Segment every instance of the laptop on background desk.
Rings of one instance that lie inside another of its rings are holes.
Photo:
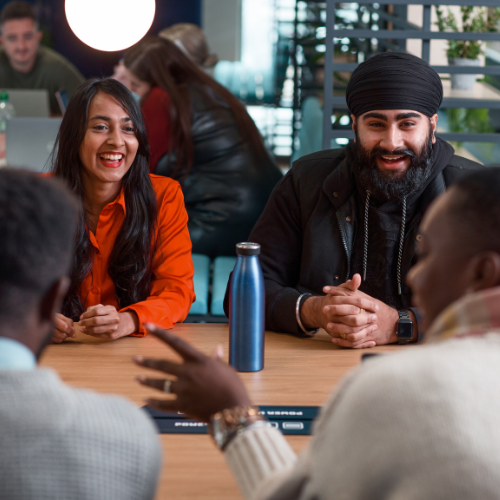
[[[9,97],[9,101],[14,107],[16,117],[40,117],[45,118],[50,117],[49,92],[45,89],[16,89],[0,88],[0,92],[7,92]]]
[[[17,117],[7,120],[6,139],[6,154],[7,166],[11,168],[23,168],[37,172],[47,171],[44,167],[46,165],[55,143],[62,119],[60,118],[22,118]]]

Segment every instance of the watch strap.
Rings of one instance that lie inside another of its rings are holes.
[[[398,310],[399,319],[396,333],[398,338],[398,344],[404,345],[410,343],[412,339],[413,335],[413,324],[408,310]],[[408,337],[401,336],[400,327],[403,324],[408,324],[408,322],[411,326],[411,330],[412,334]]]
[[[398,310],[399,318],[400,320],[405,319],[411,320],[408,310]]]
[[[409,307],[409,312],[410,310],[413,314],[416,320],[416,325],[413,325],[417,327],[417,338],[416,342],[421,342],[423,339],[423,332],[421,326],[421,322],[422,316],[419,309],[415,307]]]

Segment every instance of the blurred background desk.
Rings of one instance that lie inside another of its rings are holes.
[[[241,374],[255,404],[262,405],[305,405],[320,406],[347,371],[359,364],[362,353],[368,351],[340,349],[330,343],[328,335],[321,330],[313,339],[301,339],[266,331],[265,368],[262,372]],[[41,365],[55,368],[65,382],[73,386],[92,389],[104,393],[114,393],[127,397],[139,406],[143,405],[143,399],[155,392],[139,386],[133,378],[144,371],[131,363],[130,359],[134,354],[175,359],[176,355],[153,336],[143,338],[127,337],[111,342],[80,335],[75,339],[59,345],[49,345],[42,358]],[[164,461],[156,499],[235,499],[241,496],[221,453],[217,450],[208,435],[172,435],[162,434],[160,438],[163,446]],[[208,355],[219,343],[223,345],[227,356],[229,328],[227,324],[179,324],[173,331]],[[299,452],[307,445],[310,436],[287,436],[288,440],[295,451]],[[399,351],[399,345],[373,348],[369,352]]]

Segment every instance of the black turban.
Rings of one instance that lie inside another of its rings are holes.
[[[359,116],[367,112],[375,110],[398,109],[414,110],[431,117],[436,113],[442,101],[443,95],[443,89],[441,80],[438,74],[422,59],[406,53],[385,52],[376,55],[359,65],[353,73],[347,87],[346,98],[348,107],[352,114]]]

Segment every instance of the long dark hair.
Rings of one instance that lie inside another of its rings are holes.
[[[170,145],[171,149],[176,155],[176,167],[174,175],[181,169],[187,176],[193,163],[192,116],[191,101],[188,85],[192,83],[198,83],[201,90],[210,99],[214,99],[207,90],[210,89],[229,105],[233,114],[242,138],[248,140],[258,159],[265,158],[267,154],[263,141],[256,126],[243,105],[231,92],[218,83],[201,69],[171,41],[157,36],[153,36],[145,38],[126,52],[124,60],[125,66],[139,79],[154,87],[160,87],[168,93],[170,98],[170,111],[171,129]]]
[[[118,81],[110,79],[91,79],[82,84],[70,100],[62,122],[54,149],[57,153],[52,158],[52,170],[56,177],[63,179],[66,184],[81,200],[82,208],[76,236],[76,251],[71,273],[71,285],[63,306],[63,314],[76,321],[84,311],[84,305],[79,296],[79,290],[85,277],[92,272],[93,249],[88,232],[89,223],[84,204],[85,194],[82,178],[83,165],[79,156],[79,150],[87,130],[88,112],[91,101],[98,92],[103,92],[113,97],[127,112],[132,119],[139,144],[136,156],[130,168],[122,180],[126,207],[126,217],[116,239],[109,261],[108,272],[114,283],[116,296],[120,309],[145,299],[149,294],[152,277],[152,268],[151,264],[156,238],[156,224],[157,212],[156,199],[149,175],[148,161],[149,157],[149,146],[140,108],[129,91]]]

